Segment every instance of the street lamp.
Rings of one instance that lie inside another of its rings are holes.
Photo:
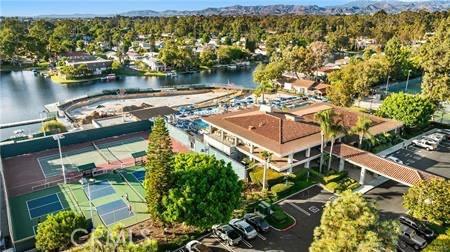
[[[386,95],[388,92],[389,84],[389,80],[391,77],[392,76],[388,75],[386,85]]]
[[[90,215],[92,223],[93,223],[93,212],[91,196],[90,184],[95,182],[95,179],[91,178],[87,180],[83,176],[83,178],[79,180],[80,184],[82,184],[84,187],[87,183],[88,192],[88,196],[90,211]]]
[[[60,157],[60,159],[63,175],[64,180],[64,184],[66,184],[66,180],[65,167],[63,161],[62,152],[61,147],[60,140],[65,138],[63,134],[57,134],[52,136],[54,140],[56,140],[58,144],[59,153]]]
[[[408,70],[407,80],[406,81],[405,92],[407,92],[409,79],[410,78],[410,74],[412,71],[413,70]]]

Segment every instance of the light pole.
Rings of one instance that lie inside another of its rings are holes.
[[[386,91],[385,91],[387,95],[388,91],[389,85],[389,80],[391,77],[392,76],[388,75],[386,85]]]
[[[407,80],[406,81],[405,92],[407,92],[409,79],[410,78],[410,74],[412,71],[413,70],[408,70]]]
[[[86,183],[87,184],[88,192],[88,196],[90,212],[90,215],[92,223],[93,223],[93,212],[91,196],[90,184],[95,182],[95,179],[91,178],[88,180],[87,180],[84,178],[83,178],[79,180],[80,184],[82,184],[84,187]]]
[[[53,135],[53,139],[57,141],[58,145],[59,152],[61,165],[63,174],[64,182],[64,184],[66,184],[66,180],[65,167],[63,161],[62,152],[61,147],[60,140],[65,138],[63,134],[55,134],[57,135]]]

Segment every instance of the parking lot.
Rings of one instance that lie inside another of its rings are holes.
[[[428,151],[422,148],[415,146],[412,144],[405,148],[397,151],[391,154],[401,160],[404,164],[418,169],[425,170],[432,173],[448,178],[450,178],[450,141],[446,139],[438,145],[436,150],[432,151]]]
[[[264,234],[260,234],[253,240],[241,242],[238,246],[231,247],[227,245],[219,239],[211,235],[202,240],[202,243],[215,249],[214,251],[238,251],[242,252],[265,251],[307,251],[313,239],[313,234],[314,228],[320,224],[320,220],[324,204],[334,195],[322,189],[320,186],[314,186],[280,202],[279,205],[290,215],[296,219],[296,225],[289,229],[284,231],[279,231],[271,229],[269,233]]]
[[[375,201],[377,207],[380,211],[380,217],[383,219],[395,219],[406,212],[402,205],[403,199],[403,194],[406,193],[409,187],[392,180],[390,180],[373,189],[364,195],[364,197]]]

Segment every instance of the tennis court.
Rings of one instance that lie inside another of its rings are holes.
[[[79,182],[73,182],[66,184],[60,184],[56,186],[10,198],[13,231],[15,240],[18,240],[34,236],[36,231],[37,225],[44,220],[48,214],[52,214],[59,211],[71,209],[72,211],[83,214],[87,219],[91,219],[91,209],[92,211],[92,220],[94,227],[99,225],[110,226],[119,222],[126,226],[132,225],[148,219],[147,205],[144,196],[145,191],[141,183],[135,180],[132,176],[128,179],[121,172],[117,173],[111,172],[96,176],[95,181],[90,185],[92,201],[92,209],[88,197],[87,185]],[[136,171],[135,169],[127,168],[132,172]],[[128,205],[132,206],[129,212]]]
[[[143,183],[143,182],[145,178],[145,170],[139,170],[132,172],[132,174],[138,182]]]
[[[67,152],[62,152],[63,159],[62,161],[64,165],[66,173],[77,172],[79,171],[78,167],[90,163],[100,164],[109,162],[92,146],[84,147],[84,148]],[[43,157],[39,157],[38,160],[42,172],[46,178],[62,175],[61,160],[59,154],[54,154],[47,156]]]
[[[114,201],[102,205],[97,207],[97,212],[102,220],[104,224],[108,226],[112,224],[122,220],[133,216],[134,215],[132,211],[126,203],[121,199]]]
[[[135,137],[127,139],[104,143],[98,144],[97,145],[100,150],[107,150],[113,156],[118,160],[123,160],[132,159],[132,153],[135,153],[144,151],[148,148],[146,141],[143,137]]]
[[[59,211],[63,209],[63,206],[59,198],[58,194],[54,193],[46,196],[44,196],[30,200],[26,202],[29,213],[30,219],[38,218],[44,216],[45,216],[50,213],[53,213]]]
[[[90,187],[86,186],[84,188],[85,194],[86,192],[87,197],[93,200],[110,195],[115,193],[115,191],[111,185],[108,181],[101,181],[93,184],[89,186]]]

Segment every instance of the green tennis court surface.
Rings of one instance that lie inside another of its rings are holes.
[[[145,151],[148,147],[145,139],[141,137],[133,137],[135,138],[130,138],[107,143],[97,144],[100,150],[106,150],[113,155],[116,159],[123,160],[133,158],[132,154],[140,152]]]
[[[101,164],[117,162],[122,160],[135,159],[133,154],[138,155],[140,153],[144,153],[147,148],[147,144],[145,139],[141,137],[133,137],[133,138],[98,144],[92,143],[92,146],[85,147],[80,149],[64,152],[64,147],[62,155],[63,157],[62,161],[65,167],[66,173],[77,172],[84,171],[79,167],[84,167],[89,164],[93,164],[97,166]],[[51,155],[38,158],[39,164],[43,173],[46,178],[62,175],[61,159],[58,153]]]
[[[93,146],[89,146],[81,149],[67,152],[63,152],[63,159],[62,161],[66,170],[66,173],[75,172],[79,171],[78,167],[90,163],[101,164],[107,162],[97,151]],[[62,171],[61,162],[59,154],[54,154],[52,155],[38,158],[39,164],[43,173],[46,178],[54,176],[62,175]]]
[[[129,226],[143,221],[149,218],[145,201],[145,192],[141,183],[133,176],[133,172],[138,171],[143,171],[143,167],[131,167],[115,173],[109,173],[101,175],[95,177],[95,182],[90,184],[92,203],[93,207],[92,216],[94,226],[103,225],[108,227],[120,222],[125,226]],[[89,193],[86,184],[74,182],[65,185],[63,184],[42,190],[10,198],[13,232],[15,240],[20,240],[25,238],[34,236],[37,225],[44,220],[47,215],[53,213],[66,209],[70,209],[76,212],[81,213],[89,220],[91,216],[90,206],[88,198]]]

